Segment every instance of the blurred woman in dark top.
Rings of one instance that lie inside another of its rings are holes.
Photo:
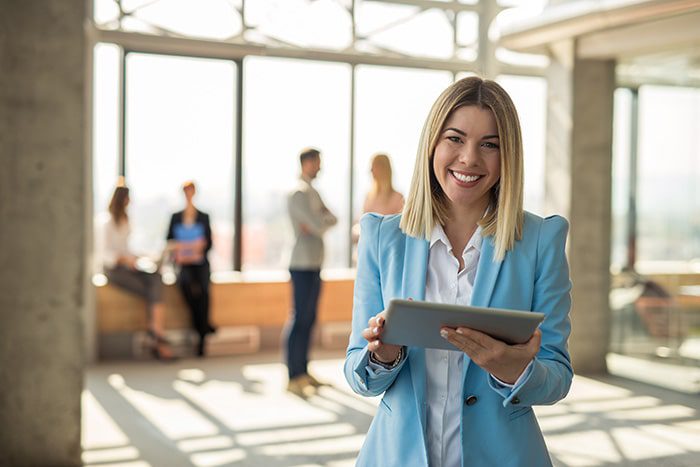
[[[190,311],[192,319],[192,326],[199,336],[196,352],[198,356],[203,356],[205,352],[206,335],[216,331],[209,321],[210,266],[206,255],[212,246],[211,228],[208,214],[199,211],[192,202],[196,192],[195,184],[191,181],[183,183],[183,190],[186,200],[186,206],[183,210],[172,215],[167,236],[169,248],[172,252],[177,271],[177,281]]]

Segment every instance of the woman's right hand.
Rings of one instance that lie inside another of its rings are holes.
[[[385,317],[385,310],[378,314],[370,318],[368,322],[368,327],[363,330],[362,335],[368,342],[368,348],[376,360],[385,363],[390,363],[396,360],[399,354],[401,345],[385,344],[381,342],[381,336],[384,329]]]

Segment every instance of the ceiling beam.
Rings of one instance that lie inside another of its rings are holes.
[[[581,0],[565,3],[547,8],[538,16],[515,22],[503,28],[499,42],[501,46],[520,52],[537,53],[545,53],[548,44],[613,28],[636,24],[671,16],[697,12],[700,8],[700,0]]]
[[[700,9],[699,11],[619,28],[602,31],[580,37],[577,42],[577,53],[580,58],[598,58],[602,59],[621,58],[675,50],[697,46],[700,53]]]

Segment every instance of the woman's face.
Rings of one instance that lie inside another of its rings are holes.
[[[191,202],[194,197],[195,193],[196,195],[196,190],[194,185],[189,185],[184,188],[184,193],[185,197],[188,202]]]
[[[490,191],[500,178],[500,146],[497,125],[491,109],[474,106],[465,106],[454,111],[444,125],[434,152],[433,167],[437,180],[454,208],[461,208],[485,210],[488,205]]]
[[[372,163],[371,168],[371,172],[375,180],[382,179],[386,176],[384,168],[381,164],[381,163],[376,162],[376,161]]]

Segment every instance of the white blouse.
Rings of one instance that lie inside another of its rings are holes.
[[[103,265],[104,269],[110,269],[117,266],[118,257],[127,256],[131,254],[129,248],[129,238],[131,231],[128,221],[123,221],[118,225],[111,219],[105,224],[104,231],[104,242]]]
[[[426,349],[426,365],[427,439],[429,466],[462,466],[462,447],[460,430],[461,416],[463,403],[462,386],[464,353],[456,350]],[[481,226],[477,228],[462,252],[464,268],[459,272],[459,262],[452,252],[452,247],[442,227],[438,223],[431,234],[425,297],[426,301],[450,304],[470,305],[482,243]]]

